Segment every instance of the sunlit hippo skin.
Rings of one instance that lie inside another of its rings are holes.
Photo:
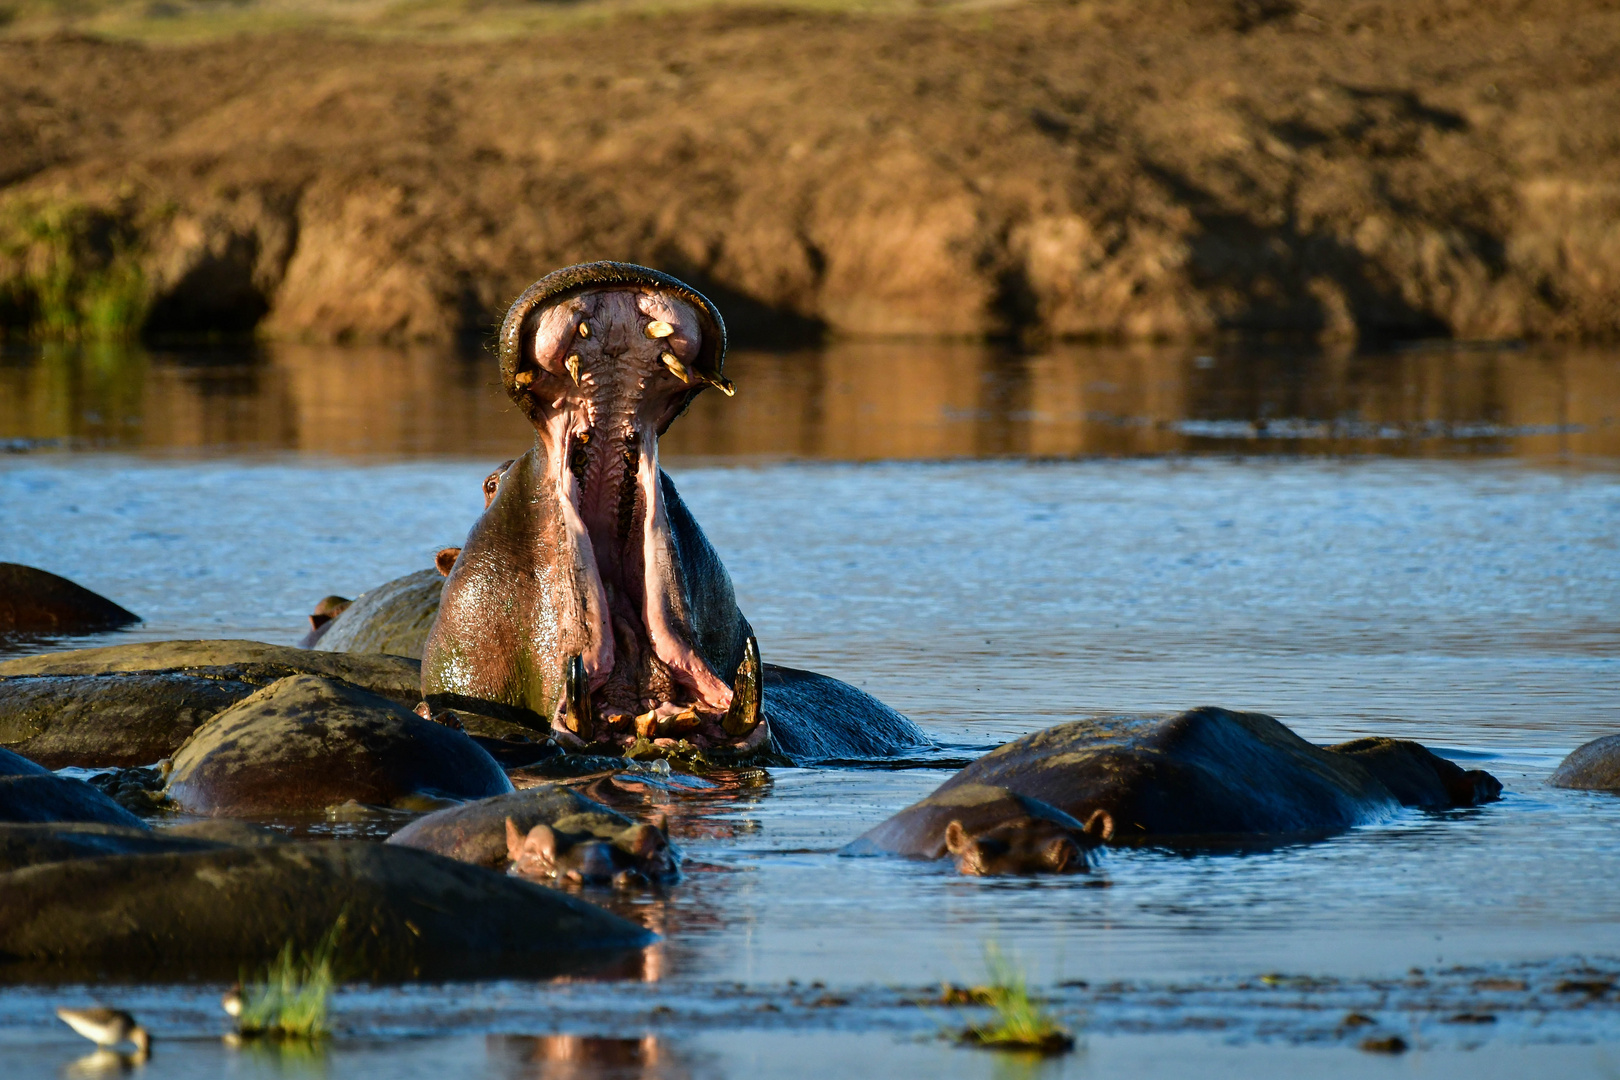
[[[849,854],[887,853],[938,858],[950,845],[950,838],[989,836],[1012,850],[1037,853],[1029,857],[1002,856],[1003,872],[1039,872],[1041,851],[1055,829],[1051,815],[1031,813],[1029,799],[1063,815],[1095,843],[1193,848],[1245,847],[1320,838],[1390,817],[1405,805],[1433,809],[1475,805],[1498,798],[1502,787],[1489,773],[1463,770],[1411,741],[1366,738],[1332,748],[1315,747],[1269,716],[1204,707],[1174,716],[1102,716],[1059,725],[1008,743],[963,769],[923,801],[898,813],[845,848]],[[1033,831],[1033,838],[1013,844],[1008,832]]]
[[[1620,792],[1620,735],[1611,735],[1593,740],[1580,746],[1563,761],[1548,780],[1552,786],[1564,788]]]
[[[1084,872],[1090,868],[1100,845],[1112,835],[1113,823],[1105,811],[1096,811],[1086,824],[1046,803],[1000,788],[975,783],[943,788],[884,822],[843,849],[846,855],[889,854],[934,861],[949,855],[960,873],[981,876],[1012,874]]]
[[[244,818],[313,815],[345,804],[419,811],[512,791],[511,784],[497,762],[467,735],[423,718],[392,701],[347,683],[312,675],[295,675],[279,680],[212,718],[175,754],[165,793],[175,808],[199,815]]]
[[[679,875],[680,853],[669,841],[665,822],[640,823],[569,788],[547,784],[446,809],[419,819],[389,837],[387,842],[417,848],[545,883],[557,881],[625,888],[674,881]]]
[[[794,742],[794,729],[817,728],[822,756],[884,756],[928,744],[911,722],[851,687],[808,673],[787,680],[793,690],[818,681],[842,692],[844,705],[824,715],[805,692],[772,703],[752,630],[738,609],[729,575],[658,462],[658,437],[706,386],[733,393],[723,374],[725,331],[720,314],[708,300],[671,276],[628,264],[592,263],[555,272],[530,287],[509,310],[500,334],[501,377],[507,392],[536,428],[536,445],[499,474],[493,498],[452,562],[423,658],[423,696],[433,712],[461,709],[519,719],[573,749],[627,747],[640,738],[673,747],[680,739],[703,751],[762,751]]]
[[[78,634],[112,630],[140,621],[138,616],[115,603],[67,579],[43,570],[20,564],[0,562],[0,634]]]

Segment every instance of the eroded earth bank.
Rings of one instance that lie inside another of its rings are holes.
[[[1321,336],[1613,336],[1620,322],[1620,13],[1606,2],[1102,0],[861,15],[725,9],[581,19],[544,31],[477,44],[286,32],[183,45],[140,45],[77,35],[11,36],[0,47],[0,322],[33,334],[242,331],[318,339],[441,339],[488,334],[507,303],[542,269],[588,259],[619,258],[670,269],[716,297],[742,339],[762,333],[1110,335],[1185,338],[1232,330],[1281,330]]]

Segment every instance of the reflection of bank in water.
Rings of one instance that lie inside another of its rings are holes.
[[[548,1080],[571,1080],[576,1077],[597,1080],[680,1080],[700,1074],[690,1052],[677,1054],[671,1044],[650,1033],[636,1038],[608,1038],[560,1034],[539,1036],[489,1035],[485,1041],[490,1062],[501,1070],[501,1075],[513,1077],[544,1077]]]
[[[858,341],[797,353],[735,352],[726,363],[738,397],[704,394],[665,439],[670,456],[843,459],[1237,453],[1371,454],[1409,456],[1620,457],[1620,350],[1594,348],[1426,348],[1374,354],[1237,347],[1203,351],[1185,347],[1064,345],[1031,354],[972,343]],[[496,386],[493,359],[432,350],[271,345],[207,353],[157,354],[116,347],[53,347],[0,360],[0,445],[22,450],[37,444],[154,450],[308,451],[336,455],[509,457],[533,436]]]

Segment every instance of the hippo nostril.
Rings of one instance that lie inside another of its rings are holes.
[[[586,880],[597,881],[611,880],[618,873],[608,843],[598,841],[585,844],[580,855],[579,871]]]

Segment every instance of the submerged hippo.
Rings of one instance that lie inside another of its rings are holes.
[[[622,887],[674,880],[679,875],[680,853],[669,841],[664,821],[642,824],[565,786],[543,785],[439,811],[411,823],[387,839],[388,843],[418,848],[539,881],[557,880]]]
[[[512,791],[510,782],[497,762],[467,735],[420,717],[392,701],[345,682],[312,675],[295,675],[279,680],[212,718],[175,755],[165,794],[176,807],[194,814],[233,817],[316,814],[346,803],[411,810],[436,808],[450,801],[476,799]]]
[[[1555,787],[1591,790],[1620,791],[1620,735],[1611,735],[1593,740],[1580,746],[1563,761],[1548,780]]]
[[[1487,773],[1464,770],[1409,741],[1367,738],[1327,749],[1311,745],[1270,716],[1205,707],[1171,717],[1103,716],[1060,725],[1008,743],[963,769],[928,797],[861,836],[844,850],[849,854],[896,854],[928,859],[970,850],[976,838],[989,840],[1001,872],[1049,870],[1048,844],[1059,833],[1079,842],[1200,848],[1318,838],[1385,818],[1404,806],[1439,808],[1476,805],[1499,797],[1501,785]],[[1022,831],[1033,838],[1013,840]]]
[[[26,565],[0,562],[0,633],[41,634],[75,634],[111,630],[140,621],[139,617],[111,601],[63,577]]]
[[[140,829],[147,827],[140,819],[83,780],[61,777],[44,767],[10,751],[0,749],[0,823],[94,823]]]
[[[777,697],[725,568],[658,462],[658,439],[672,422],[707,386],[734,392],[723,372],[725,333],[722,316],[704,296],[669,275],[629,264],[593,263],[555,272],[530,287],[510,308],[500,334],[500,371],[505,390],[536,428],[536,445],[497,474],[488,506],[460,549],[447,549],[448,576],[423,655],[422,692],[432,711],[461,709],[519,720],[574,748],[627,746],[642,738],[670,746],[682,739],[701,750],[775,750],[792,756],[882,756],[928,744],[914,724],[859,691],[813,673],[776,669]]]

